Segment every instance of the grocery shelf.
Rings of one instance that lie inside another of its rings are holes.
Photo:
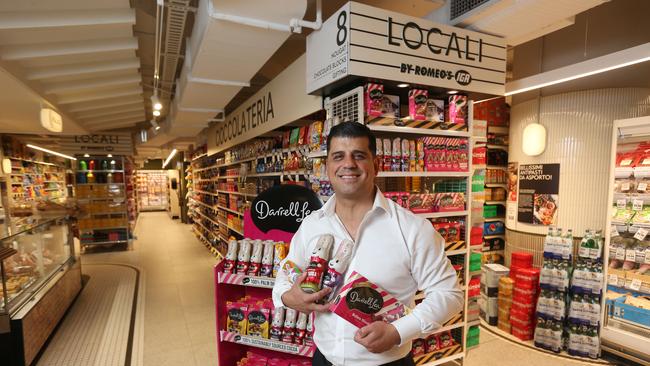
[[[227,208],[223,206],[217,205],[217,208],[240,216],[241,216],[245,215],[241,212]]]
[[[235,179],[240,178],[240,175],[229,175],[231,176],[225,175],[227,176],[219,176],[212,179],[211,180],[228,179]],[[202,180],[205,181],[207,180]],[[201,181],[200,179],[199,181]]]
[[[488,124],[487,129],[489,133],[501,134],[505,134],[505,135],[509,134],[509,127],[499,126],[489,126]]]
[[[290,175],[294,175],[298,174],[301,175],[308,174],[308,171],[304,169],[301,170],[291,171],[275,172],[261,173],[257,173],[249,174],[245,177],[268,177],[277,176]]]
[[[248,197],[255,197],[258,195],[256,194],[252,194],[240,192],[236,192],[223,190],[216,190],[216,192],[226,194],[238,195]]]
[[[466,210],[464,211],[443,212],[425,213],[416,213],[417,216],[424,218],[438,218],[451,217],[462,216],[466,216],[468,215],[468,211]]]
[[[87,214],[92,215],[127,215],[127,212],[121,211],[117,211],[115,212],[90,212]]]
[[[238,285],[252,287],[265,288],[272,289],[275,284],[275,278],[258,276],[253,276],[241,274],[218,273],[218,283],[222,283]]]
[[[194,192],[198,193],[211,195],[214,196],[219,196],[217,195],[219,194],[210,192],[199,190],[194,190]]]
[[[238,230],[234,228],[229,225],[226,225],[226,226],[229,230],[233,231],[238,234],[242,236],[244,236],[244,234]]]
[[[192,200],[197,203],[201,205],[210,209],[215,209],[215,207],[213,206],[211,206],[203,202],[193,198]]]
[[[434,353],[421,356],[414,357],[415,365],[420,366],[434,366],[443,364],[462,358],[464,354],[462,351],[461,345],[451,346],[448,350],[445,349],[434,352]],[[445,355],[448,352],[453,353],[450,355]],[[438,355],[443,355],[442,358]]]
[[[108,230],[117,230],[128,229],[128,226],[118,226],[116,227],[109,227],[103,228],[105,227],[99,228],[80,229],[78,230],[81,232],[95,231]]]
[[[477,276],[482,274],[482,271],[480,270],[476,271],[473,271],[469,272],[469,277]]]
[[[501,238],[505,237],[505,234],[496,234],[494,235],[486,235],[482,238],[486,239]]]
[[[313,151],[315,152],[311,152],[306,156],[309,158],[323,158],[327,156],[327,152],[325,151]]]
[[[125,171],[123,170],[110,170],[112,169],[105,170],[101,170],[93,169],[91,170],[77,170],[76,173],[118,173],[122,173]]]
[[[508,169],[508,167],[506,166],[488,165],[485,167],[488,169],[503,170],[507,171]]]
[[[77,185],[123,185],[126,183],[121,183],[118,182],[114,183],[77,183]]]
[[[380,132],[403,133],[413,134],[428,135],[442,136],[465,137],[470,137],[470,133],[467,131],[456,131],[452,130],[432,129],[419,128],[396,126],[385,126],[369,124],[367,126],[370,130]]]
[[[470,320],[467,324],[468,327],[480,325],[481,322],[480,317],[479,319],[471,321]]]
[[[247,162],[256,160],[257,159],[262,157],[251,157],[253,158],[248,158],[240,160],[233,162],[222,163],[220,164],[216,164],[208,168],[204,168],[207,169],[211,169],[224,167],[229,166],[236,165]]]
[[[206,215],[202,212],[198,210],[193,211],[196,213],[197,213],[208,220],[209,221],[218,226],[219,226],[219,223],[213,220],[208,216]]]
[[[484,202],[486,203],[484,204],[493,205],[506,205],[506,201],[504,200],[489,200]]]
[[[508,146],[503,145],[499,145],[489,144],[487,146],[488,149],[499,149],[503,150],[508,151]]]
[[[195,224],[197,224],[202,227],[202,228],[208,232],[209,232],[213,231],[207,228],[199,221],[194,221]]]
[[[378,173],[377,177],[381,178],[384,177],[470,177],[470,172],[447,171],[433,172],[396,172],[382,171]]]
[[[199,155],[198,155],[191,159],[193,161],[199,160],[201,158],[207,156],[207,153],[203,153]]]
[[[265,338],[255,337],[233,333],[222,330],[220,330],[219,334],[221,341],[236,343],[255,347],[280,352],[303,356],[312,357],[316,347],[292,344]]]
[[[81,246],[96,245],[117,244],[129,243],[128,242],[128,240],[115,240],[117,241],[113,241],[93,242],[88,242],[80,241]]]
[[[446,255],[449,256],[459,255],[466,254],[467,250],[468,249],[465,248],[461,249],[449,251],[446,251]]]
[[[503,183],[485,183],[485,187],[492,188],[501,188],[508,189],[507,184]]]
[[[484,218],[484,221],[487,222],[504,221],[505,221],[505,217],[493,217],[491,218]]]

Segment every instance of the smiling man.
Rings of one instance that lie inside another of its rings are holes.
[[[344,238],[355,243],[354,255],[345,277],[355,270],[413,309],[410,314],[389,324],[379,321],[362,328],[358,328],[329,311],[329,304],[319,303],[330,291],[326,289],[313,294],[304,293],[299,286],[305,275],[301,277],[292,285],[283,273],[279,273],[273,293],[275,307],[285,306],[307,313],[316,312],[314,341],[317,347],[312,365],[342,365],[365,366],[390,365],[414,365],[409,353],[412,339],[425,336],[433,332],[463,308],[463,294],[457,283],[456,274],[444,252],[444,241],[430,223],[384,197],[374,183],[378,169],[375,137],[365,125],[352,122],[344,122],[332,128],[328,138],[327,172],[335,194],[323,207],[306,218],[293,238],[287,259],[304,269],[321,234],[330,234],[335,237],[337,246]],[[417,290],[424,291],[425,299],[415,307],[414,298]]]

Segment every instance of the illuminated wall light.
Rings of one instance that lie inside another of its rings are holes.
[[[528,156],[538,156],[542,154],[545,150],[546,140],[546,130],[544,126],[538,123],[531,123],[524,128],[522,138],[522,152]]]
[[[152,112],[153,116],[156,116],[157,117],[161,115],[161,112],[159,110],[155,110]]]
[[[173,149],[170,153],[169,155],[164,162],[162,166],[163,170],[175,155],[177,153],[177,149]]]
[[[58,152],[43,148],[42,147],[30,144],[25,145],[30,148],[48,153],[54,155],[58,156],[72,160],[77,160],[77,159],[71,156],[63,154]]]
[[[456,90],[450,90],[446,92],[448,93],[447,94],[453,95],[458,93],[458,91]]]
[[[570,65],[507,83],[506,88],[505,96],[521,93],[558,84],[569,81],[605,72],[648,61],[650,61],[650,43],[646,43],[641,45],[630,48]]]
[[[86,152],[83,156],[87,158],[88,157],[89,157],[91,156],[87,153]]]
[[[158,111],[163,109],[163,106],[159,98],[156,94],[155,94],[151,96],[152,109],[153,108],[154,110],[158,110]]]
[[[410,84],[406,83],[399,83],[401,84],[397,84],[397,87],[401,88],[405,88],[410,86]]]
[[[2,161],[2,171],[6,174],[10,174],[12,171],[12,164],[10,159],[8,158],[4,158]]]

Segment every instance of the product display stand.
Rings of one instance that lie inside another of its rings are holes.
[[[234,301],[247,295],[257,298],[271,297],[271,290],[275,282],[275,278],[249,276],[223,273],[224,261],[214,267],[215,297],[218,365],[233,365],[244,356],[248,350],[255,349],[255,352],[270,357],[284,357],[288,356],[292,358],[308,360],[313,356],[315,348],[262,338],[231,333],[226,331],[226,321],[227,315],[226,302]]]
[[[650,340],[650,281],[650,235],[650,192],[647,187],[650,182],[650,160],[646,151],[650,145],[650,116],[632,119],[615,121],[612,135],[609,192],[610,207],[606,228],[604,255],[604,273],[606,285],[602,302],[601,341],[603,349],[641,364],[650,364],[650,351],[648,347]]]
[[[125,170],[125,158],[121,156],[110,157],[104,156],[93,156],[87,157],[77,156],[77,169],[75,173],[75,186],[76,196],[82,210],[88,213],[88,218],[79,218],[78,223],[80,234],[80,239],[82,247],[97,245],[128,244],[130,237],[129,213],[127,209],[127,184]]]
[[[168,178],[166,170],[136,170],[136,178],[138,194],[138,204],[140,212],[147,211],[158,211],[167,210],[168,204],[167,182]]]

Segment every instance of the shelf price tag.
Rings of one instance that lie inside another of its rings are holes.
[[[642,192],[646,192],[647,190],[647,183],[639,183],[637,187],[637,191]]]
[[[650,264],[650,251],[646,251],[645,256],[645,264]]]
[[[640,241],[644,240],[648,233],[648,231],[647,230],[643,228],[639,228],[635,235],[634,234],[634,238]]]
[[[616,249],[616,253],[615,258],[618,260],[625,260],[626,251],[625,248],[621,247],[620,247]]]
[[[634,279],[629,286],[629,288],[635,291],[640,291],[642,283],[640,279]]]
[[[621,191],[629,191],[630,189],[630,183],[628,182],[624,182],[626,183],[622,183],[621,187]]]
[[[608,280],[608,284],[615,286],[618,286],[618,276],[614,274],[610,274]]]
[[[612,225],[611,228],[610,233],[610,237],[612,238],[618,236],[619,236],[619,234],[616,225]]]
[[[633,248],[632,250],[626,250],[625,258],[625,262],[626,261],[634,262],[636,257],[636,252]]]
[[[644,201],[643,200],[635,199],[633,201],[633,210],[636,211],[642,211],[643,209],[643,205]]]
[[[623,199],[619,199],[616,201],[617,209],[625,209],[627,204],[627,201],[624,197]]]

